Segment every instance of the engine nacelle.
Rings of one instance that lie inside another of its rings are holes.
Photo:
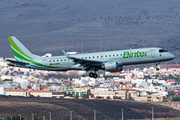
[[[114,72],[119,72],[123,70],[123,69],[122,65],[121,67],[118,67],[118,63],[116,62],[109,62],[105,63],[102,65],[102,69],[107,71]]]

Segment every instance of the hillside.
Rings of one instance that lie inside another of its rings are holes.
[[[167,107],[153,104],[137,102],[119,101],[97,100],[70,100],[66,99],[46,98],[32,98],[10,97],[5,97],[1,96],[0,99],[0,116],[4,117],[6,115],[12,115],[12,114],[16,115],[20,114],[21,115],[25,118],[31,118],[31,113],[32,113],[38,117],[46,116],[46,119],[49,119],[49,112],[53,113],[52,114],[52,119],[55,120],[65,120],[69,119],[69,111],[72,111],[73,120],[92,120],[93,118],[93,110],[96,110],[97,120],[120,120],[121,118],[121,108],[123,108],[124,112],[124,119],[140,119],[151,118],[152,106],[154,109],[154,118],[180,117],[180,111]]]
[[[6,1],[2,0],[0,6],[0,45],[0,56],[7,57],[13,57],[8,43],[7,36],[15,35],[21,41],[34,53],[41,55],[49,52],[54,55],[58,55],[62,54],[61,50],[63,49],[67,51],[89,52],[102,50],[104,51],[111,50],[135,48],[148,47],[156,46],[165,48],[176,55],[178,59],[175,60],[171,63],[176,63],[180,57],[179,50],[180,42],[179,38],[180,24],[179,25],[180,15],[180,0],[175,0],[171,1],[167,0],[149,0],[151,1],[137,0],[97,0],[86,1],[80,0],[70,0],[66,1],[60,0],[50,0],[37,1],[25,0],[27,1],[11,0]]]

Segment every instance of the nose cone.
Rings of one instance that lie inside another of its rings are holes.
[[[170,58],[173,59],[177,58],[176,57],[175,55],[171,54],[170,53]]]

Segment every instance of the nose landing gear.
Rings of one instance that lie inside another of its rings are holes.
[[[156,62],[156,70],[159,71],[158,64],[160,64],[160,62]]]

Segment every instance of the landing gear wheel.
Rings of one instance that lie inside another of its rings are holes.
[[[156,68],[157,71],[159,71],[159,68]]]
[[[94,73],[93,78],[97,78],[98,76],[99,75],[95,74]]]
[[[91,72],[90,74],[89,72],[89,77],[93,77],[94,75],[95,74]]]
[[[158,64],[160,64],[160,62],[156,62],[156,70],[159,71]]]

